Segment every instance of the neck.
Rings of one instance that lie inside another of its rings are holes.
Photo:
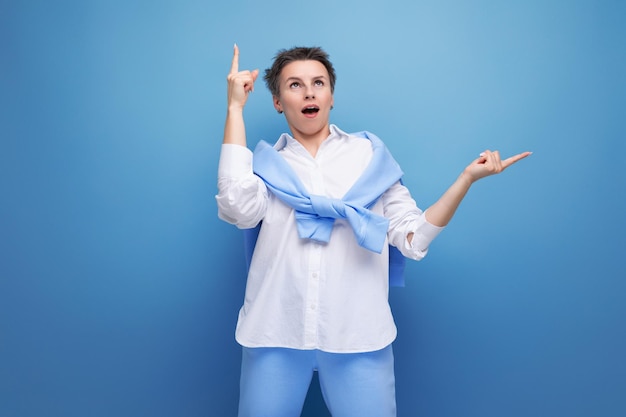
[[[292,129],[292,133],[295,140],[299,142],[311,155],[313,157],[315,157],[322,143],[329,137],[330,133],[330,126],[326,125],[324,128],[317,132],[310,134]]]

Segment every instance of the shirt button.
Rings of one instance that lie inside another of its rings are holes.
[[[316,279],[318,278],[318,274],[317,272],[313,272],[312,275],[313,278]]]
[[[316,310],[316,305],[315,304],[311,304],[310,308],[312,309],[310,310]]]

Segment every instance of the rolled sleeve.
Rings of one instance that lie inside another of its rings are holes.
[[[261,221],[265,214],[268,196],[266,187],[262,180],[253,173],[253,154],[247,147],[231,144],[222,144],[218,167],[218,193],[215,197],[217,204],[219,218],[242,229],[254,227]]]
[[[412,241],[409,243],[408,239],[405,239],[404,251],[408,252],[404,255],[414,259],[421,259],[427,254],[428,248],[433,240],[442,232],[445,227],[435,226],[427,221],[424,212],[408,227],[407,235],[413,233]]]
[[[417,206],[408,189],[400,183],[396,183],[383,195],[383,199],[385,206],[385,215],[390,221],[390,225],[388,233],[389,242],[398,249],[405,257],[416,260],[420,260],[427,254],[429,245],[439,234],[444,229],[428,222],[425,217],[425,213]],[[410,243],[407,236],[413,232],[413,237]]]
[[[243,178],[253,174],[252,164],[253,158],[253,153],[247,148],[243,146],[231,144],[222,144],[218,168],[218,178]]]

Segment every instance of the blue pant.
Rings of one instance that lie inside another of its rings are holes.
[[[240,388],[239,417],[296,417],[300,416],[314,370],[318,371],[321,390],[327,406],[333,417],[396,417],[394,364],[392,347],[390,345],[383,349],[373,352],[344,354],[328,353],[317,350],[299,350],[279,348],[243,348]]]

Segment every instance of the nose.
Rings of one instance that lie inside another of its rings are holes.
[[[305,99],[314,99],[315,97],[314,92],[313,94],[313,90],[311,87],[307,87],[305,93]]]

